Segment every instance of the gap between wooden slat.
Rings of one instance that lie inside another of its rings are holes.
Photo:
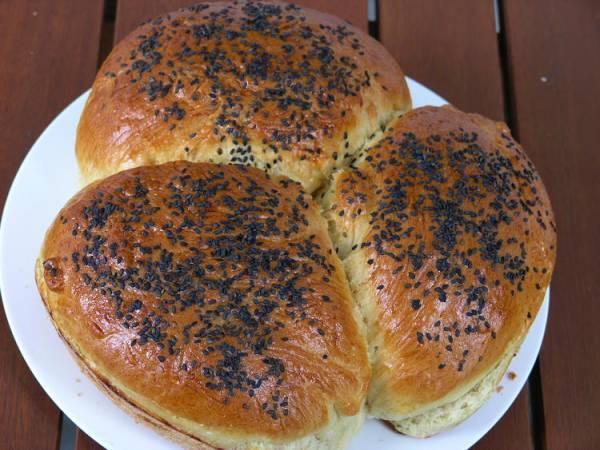
[[[98,59],[97,65],[99,69],[100,67],[112,49],[115,30],[115,25],[117,5],[118,0],[104,0],[103,20],[101,30]]]
[[[64,413],[62,413],[60,435],[59,450],[72,450],[75,448],[76,426]]]
[[[379,40],[379,17],[378,15],[379,11],[378,4],[378,0],[368,0],[368,34],[375,39]]]
[[[504,98],[504,120],[510,128],[514,137],[519,140],[517,125],[513,112],[515,111],[514,99],[511,93],[514,92],[511,80],[509,74],[509,59],[507,49],[504,21],[502,10],[501,0],[494,0],[494,10],[495,14],[498,40],[498,50],[500,58],[501,72],[501,81]]]
[[[546,436],[544,412],[543,393],[542,386],[540,365],[538,357],[530,375],[529,382],[529,396],[531,412],[530,416],[532,423],[532,437],[534,448],[536,450],[544,450],[547,448],[546,443]]]

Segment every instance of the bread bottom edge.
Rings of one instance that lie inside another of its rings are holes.
[[[481,407],[491,396],[501,380],[514,356],[514,351],[512,348],[498,363],[497,365],[466,393],[454,400],[414,416],[396,420],[387,420],[400,433],[414,437],[423,438],[432,436],[444,430],[455,426],[469,417]]]

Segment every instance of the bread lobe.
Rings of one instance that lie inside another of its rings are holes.
[[[100,69],[79,123],[76,146],[78,162],[85,181],[89,182],[131,167],[180,160],[251,165],[276,175],[285,175],[300,182],[309,193],[319,189],[334,168],[344,164],[373,135],[396,114],[410,109],[410,97],[403,74],[392,56],[376,41],[357,28],[339,19],[326,14],[284,3],[230,2],[212,2],[183,9],[143,24],[118,43]]]
[[[345,275],[331,248],[329,237],[312,199],[302,191],[299,184],[285,178],[272,178],[257,169],[240,166],[177,162],[127,170],[85,188],[65,206],[49,230],[41,252],[36,275],[40,291],[56,327],[83,364],[108,390],[145,416],[214,447],[241,448],[315,448],[343,445],[363,421],[363,408],[370,373],[363,330],[357,322]]]
[[[344,263],[354,296],[366,320],[373,377],[369,391],[369,414],[397,423],[399,431],[418,436],[430,435],[462,420],[485,401],[495,380],[515,353],[536,315],[549,283],[555,260],[556,230],[549,200],[538,173],[505,126],[474,114],[465,114],[449,106],[441,108],[428,107],[412,110],[393,123],[378,142],[364,149],[350,166],[333,174],[332,185],[319,196],[336,246]],[[460,409],[452,413],[450,403]]]

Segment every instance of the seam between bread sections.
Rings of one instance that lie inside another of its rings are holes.
[[[373,361],[377,346],[368,338],[369,329],[367,319],[368,315],[364,309],[366,305],[366,299],[359,299],[358,280],[351,274],[349,260],[360,248],[353,250],[353,246],[359,246],[363,239],[363,232],[358,235],[352,235],[350,240],[352,244],[344,248],[339,238],[341,234],[347,234],[348,230],[339,230],[331,216],[331,196],[335,202],[336,178],[342,176],[352,170],[356,164],[362,162],[367,155],[367,151],[385,137],[386,131],[393,127],[394,125],[406,111],[396,109],[383,123],[381,123],[373,133],[367,136],[365,140],[352,154],[352,158],[342,158],[342,163],[328,174],[326,181],[319,189],[312,193],[313,200],[319,205],[321,217],[335,252],[334,256],[338,258],[350,291],[355,319],[359,325],[366,339],[370,366]],[[355,233],[354,227],[350,232]]]
[[[350,151],[346,151],[342,156],[339,163],[335,162],[333,166],[324,176],[325,179],[317,189],[311,193],[314,200],[321,206],[320,199],[323,193],[329,189],[332,183],[334,174],[350,168],[364,156],[364,151],[376,144],[385,136],[386,131],[394,125],[408,110],[394,109],[391,113],[380,121],[375,129],[370,133],[365,135],[363,142]]]

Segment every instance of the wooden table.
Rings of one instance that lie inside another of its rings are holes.
[[[367,0],[301,0],[304,4],[342,16],[379,38],[396,57],[407,74],[434,89],[462,109],[506,120],[541,172],[551,196],[559,229],[558,265],[552,283],[552,302],[549,324],[539,361],[522,393],[507,414],[476,447],[480,449],[600,449],[600,333],[598,329],[600,310],[600,190],[596,177],[600,175],[600,148],[595,137],[600,128],[600,3],[596,0],[498,0],[496,9],[492,0],[378,0],[376,22],[367,22]],[[73,99],[90,86],[98,66],[114,44],[145,18],[188,4],[190,0],[2,0],[0,10],[0,208],[20,162],[44,127]],[[60,437],[61,413],[44,393],[27,368],[14,343],[2,310],[0,314],[0,449],[57,449]],[[100,447],[79,430],[75,447],[80,450]]]

